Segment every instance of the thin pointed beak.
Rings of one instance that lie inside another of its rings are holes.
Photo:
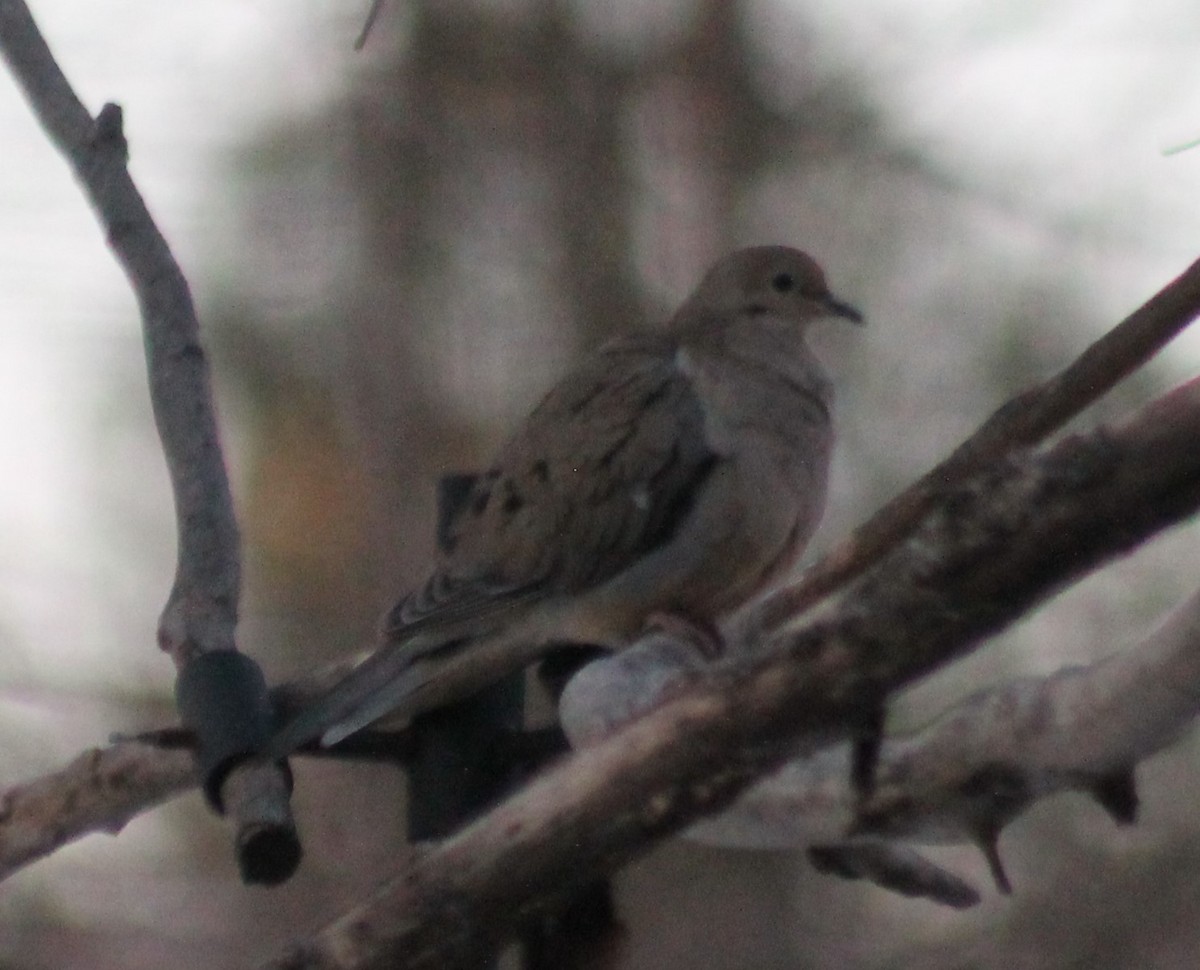
[[[865,320],[862,314],[854,307],[837,299],[831,295],[828,295],[823,302],[828,311],[833,315],[847,319],[857,324],[864,324]]]

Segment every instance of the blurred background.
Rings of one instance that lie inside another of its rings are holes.
[[[837,293],[867,312],[869,329],[820,334],[820,350],[839,386],[839,447],[829,512],[813,555],[951,449],[1004,399],[1057,369],[1200,255],[1200,149],[1163,154],[1200,136],[1200,11],[1189,0],[936,0],[609,0],[389,0],[362,54],[351,51],[367,2],[39,0],[32,9],[67,74],[93,112],[109,99],[125,106],[133,173],[190,279],[214,361],[218,404],[245,542],[246,580],[240,643],[279,681],[367,645],[381,611],[422,577],[433,548],[433,483],[440,474],[477,467],[569,361],[610,333],[660,321],[716,256],[741,243],[787,242],[814,253]],[[0,77],[0,696],[0,785],[45,773],[109,734],[169,724],[173,669],[153,640],[175,559],[170,493],[149,410],[135,303],[77,189],[7,76]],[[801,855],[665,845],[616,878],[622,968],[1193,968],[1200,939],[1200,776],[1193,737],[1141,767],[1142,823],[1123,832],[1082,798],[1046,801],[1006,832],[1001,845],[1018,893],[997,899],[973,851],[941,848],[935,857],[985,886],[985,903],[965,914],[813,874]],[[238,882],[226,828],[192,794],[136,820],[116,839],[94,835],[10,879],[0,892],[0,968],[243,968],[338,914],[403,861],[402,780],[389,768],[299,764],[296,804],[307,853],[300,875],[280,890],[247,889]],[[1086,661],[1130,644],[1194,583],[1196,528],[1179,529],[1068,592],[970,659],[911,691],[892,712],[897,731],[920,726],[962,693],[1014,676]],[[1188,335],[1084,418],[1114,419],[1197,369],[1200,337]]]

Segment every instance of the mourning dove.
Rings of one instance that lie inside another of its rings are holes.
[[[266,754],[279,758],[316,738],[330,746],[388,713],[409,717],[468,695],[531,662],[553,645],[571,642],[620,648],[656,619],[713,635],[717,618],[748,601],[795,562],[823,513],[832,436],[830,381],[804,341],[809,324],[826,316],[861,322],[859,312],[831,296],[820,267],[806,254],[778,245],[738,250],[715,265],[662,331],[615,339],[585,358],[534,408],[483,475],[448,478],[439,538],[441,559],[427,582],[387,615],[384,644],[319,700],[283,726]]]

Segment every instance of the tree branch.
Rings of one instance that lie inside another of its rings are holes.
[[[199,784],[191,749],[169,750],[133,743],[126,743],[102,749],[88,749],[60,770],[30,782],[8,788],[0,797],[0,880],[89,832],[118,833],[129,820],[146,810]]]
[[[917,735],[887,740],[881,752],[875,793],[864,809],[865,830],[921,842],[976,841],[980,804],[976,794],[982,766],[1001,766],[1024,794],[1018,807],[1061,790],[1095,791],[1096,784],[1170,745],[1200,712],[1200,591],[1175,609],[1152,634],[1136,645],[1086,667],[1068,668],[1044,678],[1028,678],[971,695]],[[0,880],[87,833],[118,833],[129,819],[199,784],[187,739],[177,733],[169,745],[129,740],[85,752],[61,770],[0,794]],[[723,813],[706,818],[687,829],[686,836],[708,844],[776,849],[821,846],[843,839],[861,808],[849,782],[850,744],[839,744],[790,762],[751,788]],[[586,695],[581,709],[570,694],[564,696],[563,719],[580,743],[592,744],[669,698],[697,676],[697,666],[677,642],[655,638],[592,665],[572,686]],[[299,710],[325,690],[324,678],[281,685],[276,694],[284,710]],[[1002,826],[1006,816],[983,813]]]
[[[885,552],[908,535],[945,489],[953,487],[1015,450],[1037,444],[1110,390],[1115,384],[1139,368],[1200,314],[1200,261],[1196,262],[1155,296],[1093,344],[1058,375],[1006,402],[967,440],[948,457],[880,509],[808,570],[798,582],[767,597],[755,612],[753,623],[770,632],[858,575]]]
[[[190,731],[174,728],[115,740],[109,745],[84,751],[61,769],[22,784],[13,785],[0,793],[0,882],[24,867],[91,833],[117,834],[130,819],[202,784],[195,760],[195,739]],[[348,665],[336,664],[311,676],[276,688],[272,693],[272,703],[284,718],[314,701],[347,672]],[[253,809],[256,794],[248,791],[242,800],[229,800],[230,809],[237,811],[243,802]],[[350,746],[350,751],[372,755],[368,737]],[[403,748],[402,742],[390,736],[385,740],[388,752]],[[269,821],[271,804],[256,809]]]
[[[199,676],[189,668],[213,670],[212,654],[234,652],[240,577],[238,534],[212,406],[208,366],[188,285],[130,177],[120,107],[108,103],[94,121],[59,68],[22,0],[0,0],[0,51],[53,144],[65,156],[107,234],[108,242],[132,285],[141,313],[153,410],[170,473],[176,509],[178,552],[175,582],[159,621],[158,641],[177,665],[181,700],[185,685],[203,695],[190,704],[203,744],[211,741],[213,766],[210,796],[219,806],[224,798],[238,825],[237,840],[243,873],[249,880],[286,878],[298,862],[299,844],[290,815],[286,769],[274,765],[233,766],[240,741],[230,729],[230,720],[241,717],[252,734],[264,709],[227,704],[221,711],[221,691],[256,697],[261,676],[248,663],[230,664],[219,656],[220,676]],[[280,867],[275,873],[262,869],[273,857]]]
[[[1200,594],[1199,590],[1169,613],[1154,631],[1137,644],[1087,666],[1066,668],[1046,677],[1026,678],[970,695],[915,735],[887,740],[881,751],[875,791],[864,806],[850,784],[850,744],[827,747],[813,757],[792,761],[751,789],[724,813],[696,824],[687,834],[705,843],[756,848],[798,848],[836,841],[855,824],[861,831],[931,843],[979,841],[981,825],[998,831],[1035,799],[1066,790],[1083,791],[1105,800],[1113,780],[1175,741],[1200,713]],[[670,682],[695,676],[668,653],[657,659],[644,655],[639,668],[657,667],[657,688],[643,693],[626,672],[608,671],[605,690],[618,694],[631,712],[651,709],[673,690]],[[985,775],[1006,781],[989,789],[979,783]],[[590,716],[587,727],[592,734],[603,728]]]
[[[0,799],[0,805],[15,806],[11,812],[0,812],[0,877],[90,832],[116,830],[129,816],[152,807],[181,790],[180,752],[150,745],[124,743],[82,756],[65,769],[34,782],[9,789]],[[96,759],[98,775],[103,775],[105,764],[138,780],[136,784],[118,785],[99,783],[94,786],[95,810],[87,800],[63,797],[54,802],[62,808],[53,814],[22,807],[31,794],[88,788],[90,759]],[[273,694],[280,711],[299,709],[345,673],[345,665],[339,664],[322,673],[274,688]],[[1180,293],[1193,292],[1197,267],[1193,267],[1134,316],[1156,318],[1164,305],[1175,315],[1174,331],[1192,316],[1200,301],[1184,302],[1177,299]],[[601,732],[645,709],[649,702],[619,685],[615,694],[611,689],[600,704],[607,707]],[[845,811],[844,794],[823,787],[829,778],[841,771],[836,751],[811,762],[809,792],[816,792],[816,799],[836,803]],[[791,796],[792,832],[779,836],[799,843],[804,837],[795,830],[805,831],[804,783],[800,783],[794,795],[780,795],[779,807]],[[834,839],[842,830],[839,823],[820,825],[813,839]],[[620,664],[635,661],[643,649],[635,646],[607,663]],[[889,745],[880,774],[879,798],[888,790]],[[821,771],[820,765],[838,763],[838,770]],[[961,755],[967,765],[973,764],[969,749]],[[623,716],[613,697],[628,709]],[[839,818],[833,809],[825,818]],[[1067,369],[1078,373],[1078,364]],[[645,680],[646,669],[637,674]],[[771,824],[780,820],[777,812]]]
[[[733,801],[755,779],[811,745],[851,726],[861,708],[970,649],[1070,581],[1200,508],[1200,378],[1151,404],[1121,428],[1068,438],[1044,453],[1010,457],[951,490],[908,537],[847,588],[816,617],[773,636],[759,656],[720,665],[679,696],[593,747],[577,753],[456,835],[432,846],[369,900],[269,965],[274,968],[464,967],[508,937],[524,918],[647,849],[654,841]]]
[[[1200,500],[1200,395],[1194,383],[1166,396],[1119,431],[1069,439],[1043,455],[1011,457],[1012,451],[1040,440],[1138,366],[1190,320],[1200,302],[1200,264],[1196,264],[1058,377],[1005,406],[955,454],[861,528],[801,583],[769,600],[755,625],[767,641],[761,656],[705,673],[681,696],[549,773],[467,830],[433,847],[376,897],[275,966],[370,966],[405,958],[410,966],[445,966],[489,949],[524,917],[564,892],[611,870],[658,838],[730,803],[752,780],[805,747],[845,730],[859,706],[966,651],[1069,580],[1193,511]],[[206,362],[187,285],[128,176],[119,108],[109,104],[94,121],[72,92],[20,0],[0,0],[0,49],[50,136],[72,165],[134,287],[144,322],[153,403],[176,497],[180,553],[176,581],[160,624],[160,641],[183,671],[197,658],[233,650],[239,586],[237,537],[210,400]],[[115,830],[133,814],[196,782],[194,770],[182,753],[127,744],[84,754],[60,773],[9,790],[0,801],[0,874],[91,829]],[[964,744],[961,725],[886,750],[878,789],[866,809],[865,824],[920,837],[930,818],[977,819],[981,747]],[[1138,758],[1129,734],[1112,724],[1105,748],[1072,750],[1054,763],[1004,762],[1019,777],[1007,794],[1021,804],[1056,785],[1084,785],[1115,811],[1121,807],[1112,782]],[[1081,692],[1081,722],[1121,696],[1098,689],[1104,678],[1128,691],[1117,660],[1083,674],[1002,689],[949,716],[985,720],[988,706],[1034,712]],[[260,823],[274,831],[286,814],[283,777],[274,765],[235,769],[220,790],[248,834]],[[1159,692],[1151,700],[1176,719],[1193,717],[1192,696]],[[795,614],[859,575],[815,618],[794,625]],[[1044,751],[1060,752],[1048,734]],[[980,737],[997,744],[999,729]]]

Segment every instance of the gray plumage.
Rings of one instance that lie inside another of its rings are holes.
[[[273,739],[266,754],[280,758],[316,737],[331,745],[389,712],[407,717],[462,698],[530,662],[553,643],[576,642],[619,648],[632,640],[652,617],[671,617],[704,629],[757,594],[794,563],[822,516],[832,439],[830,383],[804,340],[809,323],[824,316],[861,320],[856,311],[832,297],[816,262],[794,249],[772,246],[739,250],[715,265],[662,332],[618,338],[586,357],[533,409],[484,474],[448,479],[438,530],[440,561],[426,583],[394,608],[386,620],[384,644],[317,703],[300,713]]]

